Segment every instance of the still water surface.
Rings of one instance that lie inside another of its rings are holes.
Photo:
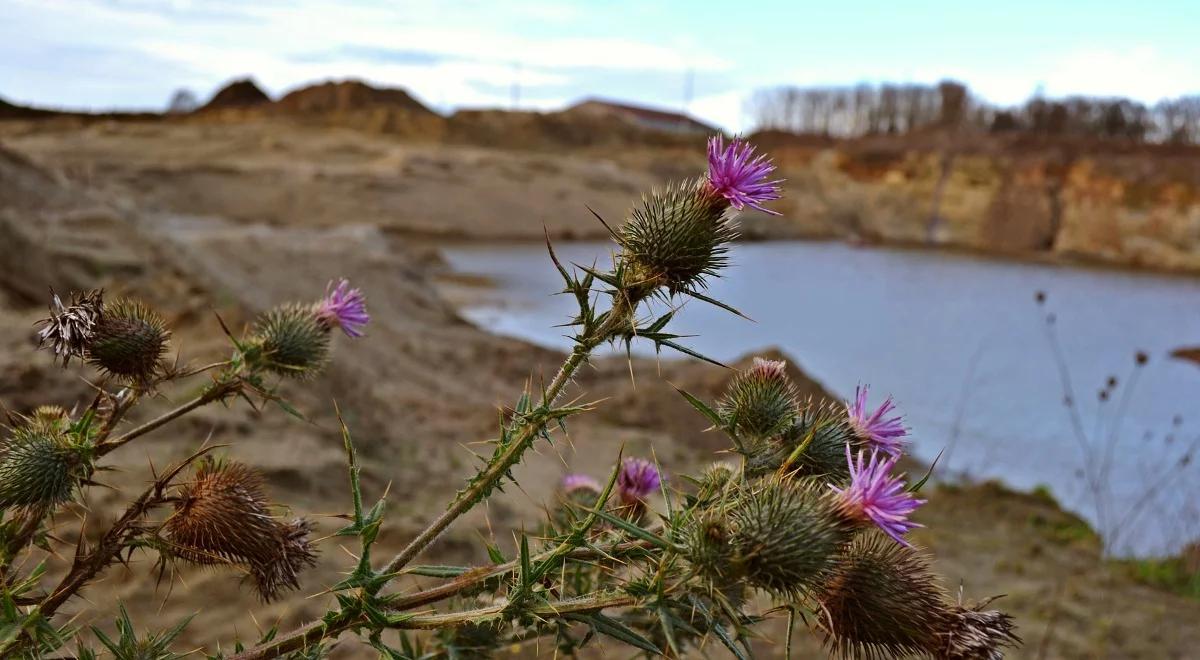
[[[914,433],[914,454],[928,462],[944,450],[940,474],[999,479],[1022,490],[1045,484],[1062,503],[1112,533],[1116,553],[1161,553],[1200,537],[1200,470],[1179,460],[1200,439],[1200,367],[1166,357],[1172,348],[1200,343],[1200,279],[997,261],[948,254],[812,242],[773,242],[737,245],[732,252],[733,267],[712,284],[711,295],[739,307],[754,323],[699,302],[689,302],[672,323],[675,332],[696,335],[687,345],[724,361],[769,346],[778,346],[834,393],[846,398],[860,382],[871,384],[874,402],[888,392],[894,394]],[[467,318],[492,331],[563,349],[570,346],[559,327],[575,310],[568,297],[548,295],[562,287],[542,245],[455,246],[444,251],[454,270],[491,277],[497,288],[487,301],[464,309]],[[578,243],[556,246],[563,262],[608,264],[611,243]],[[1078,405],[1078,425],[1065,405],[1064,372]],[[1136,368],[1133,355],[1140,349],[1150,356],[1145,368]],[[1103,403],[1099,393],[1111,376],[1118,380]],[[1044,306],[1034,302],[1038,291],[1047,294]]]

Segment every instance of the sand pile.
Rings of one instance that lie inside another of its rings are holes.
[[[344,81],[330,81],[297,89],[288,93],[274,104],[274,110],[285,113],[299,113],[303,114],[353,111],[374,106],[386,106],[418,113],[433,113],[428,108],[414,98],[404,89],[375,87],[358,80],[346,80]]]
[[[231,108],[246,108],[270,103],[271,99],[252,79],[246,78],[232,81],[217,91],[209,101],[199,111],[215,110]]]

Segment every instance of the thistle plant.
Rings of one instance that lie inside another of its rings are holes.
[[[332,535],[359,545],[343,579],[334,584],[310,584],[305,574],[320,550],[310,522],[274,502],[262,474],[200,442],[192,455],[152,477],[150,484],[95,541],[81,541],[61,579],[49,581],[44,561],[27,571],[19,556],[57,542],[46,532],[55,511],[83,499],[110,452],[210,404],[273,403],[293,414],[285,388],[305,386],[336,359],[334,331],[359,339],[370,321],[363,292],[335,279],[317,302],[287,302],[264,312],[238,336],[221,323],[230,344],[229,357],[198,368],[168,364],[169,334],[160,316],[138,300],[105,301],[100,290],[53,298],[50,315],[38,329],[41,342],[65,368],[76,358],[101,374],[95,399],[79,411],[44,408],[14,419],[0,447],[0,505],[7,515],[0,529],[0,656],[38,658],[75,644],[78,658],[176,658],[172,644],[187,622],[140,634],[122,608],[116,640],[96,630],[97,649],[57,611],[134,552],[156,556],[160,579],[182,565],[199,564],[240,576],[265,602],[298,590],[332,596],[325,615],[288,633],[273,629],[254,644],[241,640],[209,650],[211,659],[323,658],[336,646],[358,640],[390,659],[491,657],[500,649],[537,641],[540,649],[570,656],[603,638],[649,656],[684,656],[717,642],[738,658],[750,657],[753,628],[772,616],[788,617],[787,654],[797,622],[807,622],[835,655],[870,658],[910,653],[945,659],[992,659],[1018,641],[1008,615],[948,597],[922,553],[906,539],[923,500],[896,469],[907,432],[890,399],[869,411],[865,386],[847,406],[799,397],[783,362],[756,359],[748,370],[732,374],[726,394],[714,405],[680,392],[716,432],[727,435],[734,460],[713,464],[696,475],[673,474],[648,457],[617,457],[607,474],[569,474],[538,533],[520,533],[511,555],[489,544],[486,563],[476,566],[416,564],[426,549],[461,516],[515,480],[513,470],[535,446],[555,444],[571,420],[597,404],[559,402],[578,372],[602,345],[644,342],[723,366],[683,345],[668,328],[683,298],[738,311],[704,293],[726,264],[737,211],[780,198],[772,163],[743,140],[709,142],[707,174],[646,194],[612,235],[617,247],[610,269],[562,265],[547,240],[549,255],[575,302],[573,349],[548,383],[521,393],[498,427],[489,456],[440,513],[393,557],[381,561],[376,545],[386,519],[387,501],[366,501],[350,428],[341,424],[350,490],[348,523]],[[175,382],[207,376],[199,395],[148,421],[131,424],[135,406]],[[424,576],[436,584],[412,589],[401,576]],[[648,315],[651,298],[668,304],[666,314]]]

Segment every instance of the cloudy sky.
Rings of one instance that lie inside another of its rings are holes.
[[[1040,86],[1050,96],[1071,94],[1122,95],[1145,101],[1200,91],[1200,1],[1012,0],[1001,2],[805,2],[798,0],[744,2],[681,1],[419,0],[295,0],[0,0],[0,98],[44,106],[98,109],[160,109],[176,88],[187,87],[204,99],[228,79],[250,75],[271,95],[319,79],[355,77],[379,84],[405,87],[436,109],[511,105],[514,82],[519,83],[521,108],[552,109],[589,94],[672,108],[687,107],[693,114],[733,130],[747,128],[746,99],[755,89],[783,84],[855,83],[862,81],[933,82],[948,76],[968,83],[977,94],[996,103],[1019,103]]]

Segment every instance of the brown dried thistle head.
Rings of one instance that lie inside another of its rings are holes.
[[[163,526],[175,556],[197,564],[237,564],[245,566],[264,600],[272,600],[280,591],[299,587],[298,573],[304,566],[314,564],[315,556],[307,537],[311,525],[302,519],[283,523],[271,515],[272,506],[265,495],[262,476],[254,469],[242,463],[205,458],[199,463],[193,480],[181,487],[174,513]]]

